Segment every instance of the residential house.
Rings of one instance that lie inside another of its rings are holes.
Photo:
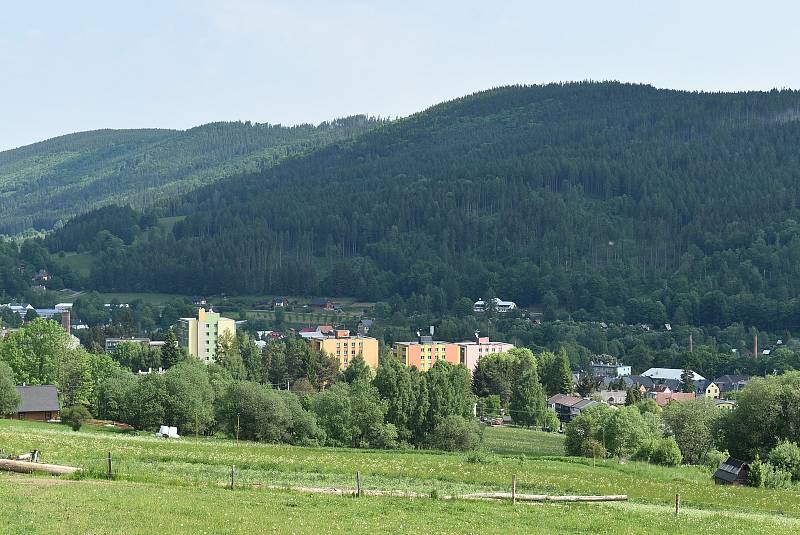
[[[517,304],[512,301],[505,301],[498,298],[493,298],[491,306],[497,313],[507,313],[517,308]],[[479,313],[485,312],[488,310],[489,306],[485,300],[480,299],[473,304],[473,311]]]
[[[368,334],[374,323],[374,320],[370,319],[362,319],[359,323],[357,327],[357,331],[359,335],[365,336]]]
[[[430,369],[437,361],[442,360],[450,363],[456,365],[460,364],[460,350],[459,345],[455,343],[433,340],[431,336],[420,336],[418,341],[410,342],[396,342],[393,346],[393,352],[402,363],[410,367],[415,367],[422,371]]]
[[[728,457],[725,461],[722,462],[714,474],[715,483],[720,484],[746,485],[750,467],[748,463],[732,457]]]
[[[234,337],[236,333],[236,322],[232,319],[222,317],[211,308],[207,311],[201,307],[198,311],[198,318],[180,318],[178,333],[182,345],[188,347],[189,353],[207,364],[216,361],[216,349],[218,339],[227,333]]]
[[[718,386],[717,386],[715,382],[711,382],[705,387],[703,396],[712,399],[716,399],[720,398],[720,390]]]
[[[601,390],[599,393],[602,402],[611,405],[617,405],[615,406],[625,405],[627,398],[627,392],[624,390]]]
[[[193,295],[191,300],[193,305],[198,306],[202,306],[207,304],[207,301],[205,297],[195,295],[194,297]]]
[[[595,379],[601,380],[607,377],[619,377],[631,375],[632,370],[631,366],[624,365],[617,362],[614,358],[607,355],[599,355],[598,360],[591,362],[592,374]]]
[[[378,339],[360,336],[351,336],[350,331],[337,329],[330,333],[319,333],[315,336],[306,338],[312,350],[317,351],[324,351],[338,360],[340,369],[344,369],[348,367],[353,358],[360,354],[367,365],[377,370],[379,359],[379,349]]]
[[[60,407],[57,388],[53,385],[45,385],[41,386],[16,386],[17,393],[20,395],[20,403],[16,412],[11,414],[11,418],[23,420],[40,421],[58,420],[60,417]]]
[[[310,305],[313,309],[314,308],[325,310],[333,310],[335,307],[335,303],[331,300],[327,298],[317,298],[313,299]]]
[[[554,410],[561,421],[567,423],[580,414],[582,410],[592,406],[597,405],[596,401],[575,396],[563,394],[557,394],[548,399],[547,404],[550,409]]]
[[[717,378],[713,381],[719,388],[721,397],[725,397],[725,394],[738,391],[745,387],[750,381],[750,376],[746,375],[724,375]]]
[[[647,393],[647,397],[655,400],[658,406],[663,408],[664,407],[671,402],[675,401],[676,402],[690,400],[696,398],[695,392],[691,392],[687,393],[670,391],[667,387],[662,391],[653,391]]]
[[[736,400],[715,399],[714,402],[716,407],[722,409],[729,410],[733,410],[736,406]]]
[[[475,341],[468,341],[459,343],[459,362],[467,368],[472,373],[480,359],[487,355],[506,352],[516,347],[512,344],[503,342],[492,342],[489,337],[477,337]]]
[[[49,280],[50,276],[49,272],[45,269],[39,269],[34,276],[32,280],[37,281],[45,282]]]
[[[276,310],[280,308],[284,308],[288,306],[289,302],[287,298],[279,296],[274,298],[271,303],[272,309]]]
[[[120,343],[135,343],[147,348],[160,348],[165,345],[165,341],[153,341],[149,338],[129,337],[131,338],[107,338],[105,341],[105,351],[109,353],[113,352]]]

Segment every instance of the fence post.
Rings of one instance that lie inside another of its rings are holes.
[[[512,503],[516,505],[516,485],[517,477],[515,473],[512,477]]]
[[[112,479],[113,472],[112,471],[112,456],[111,452],[108,452],[107,463],[107,477],[108,479]]]
[[[359,497],[362,496],[362,489],[360,472],[358,470],[356,473],[356,487],[357,493],[355,494]]]
[[[675,514],[676,516],[679,514],[680,504],[680,495],[678,494],[676,494],[675,501]]]
[[[230,482],[230,487],[232,491],[234,489],[235,481],[235,465],[231,465]]]

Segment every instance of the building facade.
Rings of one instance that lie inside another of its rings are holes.
[[[217,340],[224,334],[229,333],[234,337],[237,331],[234,319],[225,318],[211,309],[207,311],[203,308],[199,308],[197,318],[180,318],[179,323],[179,336],[183,346],[188,347],[189,353],[207,364],[216,361]]]
[[[460,349],[458,344],[449,342],[439,341],[435,341],[430,337],[424,336],[415,342],[396,342],[393,347],[393,350],[400,362],[409,367],[415,367],[421,371],[425,371],[431,368],[437,361],[442,360],[457,366],[460,362]]]
[[[513,344],[501,342],[494,342],[490,341],[489,337],[479,337],[476,341],[464,342],[458,343],[459,351],[459,362],[470,370],[472,374],[480,359],[490,354],[506,352],[516,347]]]
[[[57,388],[53,385],[44,385],[42,386],[17,386],[16,390],[20,397],[20,402],[16,412],[10,415],[12,418],[21,420],[42,421],[58,420],[60,417],[60,407]]]
[[[373,370],[377,369],[379,360],[379,347],[377,339],[363,336],[350,336],[350,330],[335,330],[331,333],[314,332],[315,336],[305,337],[313,351],[324,351],[338,359],[340,369],[347,368],[352,359],[361,354],[366,364],[370,366]]]

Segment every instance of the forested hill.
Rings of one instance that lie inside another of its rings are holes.
[[[726,325],[733,320],[775,329],[800,327],[800,92],[788,91],[734,93],[691,93],[616,83],[573,83],[526,87],[502,87],[445,103],[342,144],[334,144],[262,171],[222,181],[186,195],[175,208],[191,215],[167,234],[154,231],[129,249],[109,248],[93,270],[92,283],[101,288],[202,292],[354,295],[367,299],[416,296],[415,305],[433,311],[449,308],[461,297],[476,298],[495,295],[524,304],[585,311],[592,317],[656,323],[666,321]]]
[[[0,153],[0,233],[13,234],[29,229],[49,229],[57,222],[104,204],[120,202],[139,207],[146,207],[163,198],[178,195],[227,176],[259,170],[289,156],[363,133],[378,125],[382,121],[356,116],[317,125],[284,126],[235,122],[208,124],[184,131],[151,129],[133,130],[101,130],[72,134]]]

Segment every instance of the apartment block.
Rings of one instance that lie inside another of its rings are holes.
[[[404,364],[409,367],[413,366],[422,371],[430,369],[437,361],[442,360],[455,365],[459,364],[460,360],[459,344],[441,341],[434,341],[431,337],[425,336],[421,336],[417,342],[396,342],[393,347],[394,352],[398,359]]]
[[[339,362],[340,369],[346,369],[353,358],[360,354],[366,363],[373,369],[377,369],[379,360],[379,348],[377,339],[363,336],[351,336],[349,330],[335,330],[326,332],[316,331],[305,337],[313,351],[323,351],[337,358]]]
[[[475,341],[462,342],[458,344],[459,350],[459,362],[470,370],[470,373],[472,373],[480,359],[488,355],[505,352],[515,348],[513,344],[501,342],[490,341],[489,337],[480,337]]]
[[[197,318],[180,318],[178,334],[182,345],[188,347],[189,353],[207,364],[215,361],[217,342],[222,335],[227,332],[234,336],[237,330],[234,319],[225,318],[211,309],[207,311],[203,308],[199,308]]]

